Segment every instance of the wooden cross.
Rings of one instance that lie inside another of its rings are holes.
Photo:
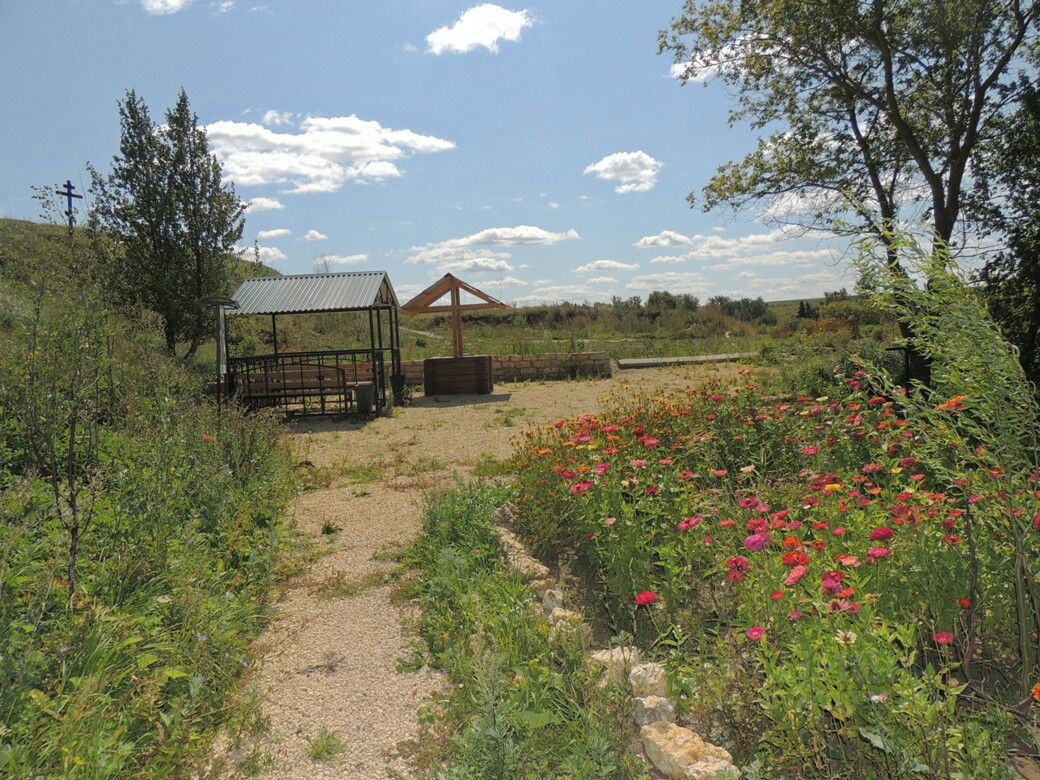
[[[70,228],[74,227],[75,223],[75,214],[73,208],[73,199],[82,199],[83,195],[74,194],[75,187],[71,184],[71,180],[67,180],[63,188],[54,192],[59,195],[65,196],[67,200],[67,210],[64,212],[68,219]]]
[[[455,358],[463,357],[462,322],[462,311],[483,309],[505,309],[509,308],[506,304],[460,280],[449,273],[401,307],[401,311],[409,315],[444,312],[452,315],[453,353]],[[477,298],[481,302],[461,304],[461,290]],[[440,305],[434,303],[446,294],[450,292],[450,304]]]

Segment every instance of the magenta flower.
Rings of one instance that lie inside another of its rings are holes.
[[[760,626],[756,626],[748,629],[746,632],[746,636],[752,641],[759,641],[765,636],[765,630]]]

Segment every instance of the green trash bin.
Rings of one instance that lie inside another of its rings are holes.
[[[374,412],[375,398],[375,389],[374,384],[368,383],[362,383],[357,386],[356,391],[356,402],[357,412],[360,414],[370,415]]]

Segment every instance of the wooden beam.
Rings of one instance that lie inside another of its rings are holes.
[[[461,304],[457,306],[451,305],[440,305],[424,308],[420,313],[438,313],[451,312],[456,310],[463,311],[497,309],[509,309],[508,305],[503,304],[494,306],[484,303],[478,304]],[[414,314],[418,312],[411,311],[406,313]]]
[[[453,338],[454,357],[459,358],[463,357],[462,324],[462,320],[459,290],[457,286],[453,286],[451,291]]]

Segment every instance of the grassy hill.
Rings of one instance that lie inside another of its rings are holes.
[[[0,219],[0,520],[0,777],[87,779],[186,775],[218,727],[237,712],[233,693],[251,640],[264,622],[268,594],[284,555],[282,512],[293,485],[290,459],[275,423],[226,409],[221,416],[202,392],[200,377],[165,356],[156,323],[107,310],[84,263],[87,235],[76,230],[71,246],[64,228]]]

